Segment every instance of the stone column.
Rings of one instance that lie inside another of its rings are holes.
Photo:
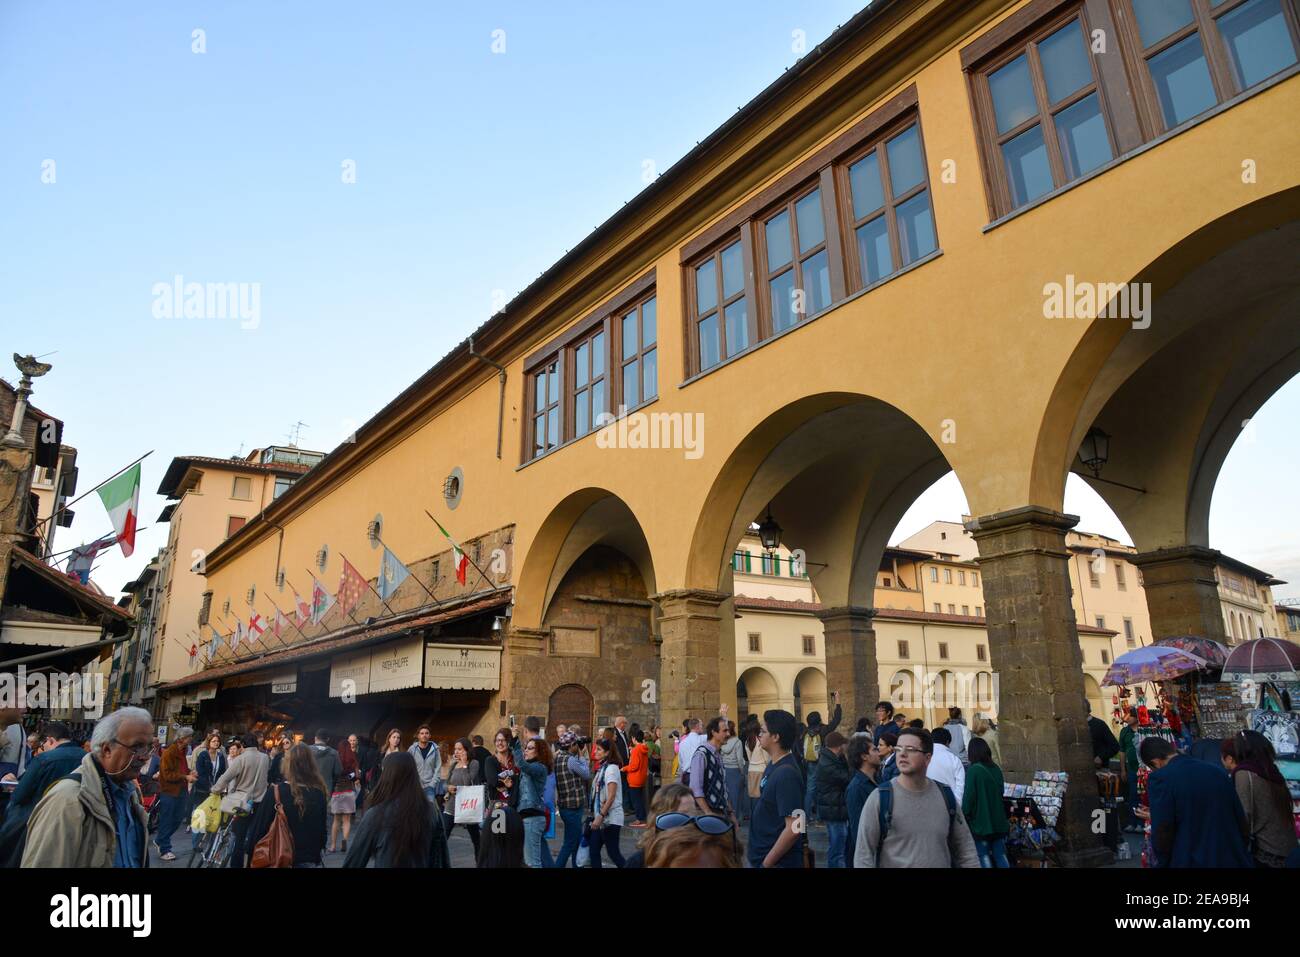
[[[999,740],[1006,780],[1026,784],[1035,770],[1069,772],[1069,784],[1057,827],[1062,839],[1062,862],[1072,866],[1096,866],[1111,861],[1111,855],[1091,829],[1093,813],[1099,806],[1087,719],[1082,659],[1071,598],[1065,532],[1076,524],[1079,518],[1034,505],[977,518],[967,525],[979,547],[988,634],[999,699]]]
[[[1151,623],[1153,640],[1176,635],[1194,635],[1213,639],[1228,645],[1231,637],[1226,633],[1214,570],[1222,556],[1219,551],[1203,547],[1187,545],[1146,552],[1131,556],[1130,561],[1142,571],[1143,586]]]
[[[722,657],[721,636],[727,623],[726,635],[734,635],[734,622],[724,622],[725,605],[733,596],[724,593],[704,590],[683,589],[663,592],[650,597],[660,605],[660,677],[657,693],[660,722],[666,732],[679,727],[686,717],[696,717],[706,720],[718,714],[721,701]]]
[[[824,609],[816,615],[823,623],[825,656],[828,693],[838,690],[844,718],[840,730],[851,729],[859,717],[871,717],[874,721],[874,706],[881,699],[874,629],[872,625],[875,609],[849,606]],[[827,722],[835,709],[832,702],[828,707]]]

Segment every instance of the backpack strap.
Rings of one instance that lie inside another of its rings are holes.
[[[890,781],[882,782],[877,788],[878,797],[878,826],[879,834],[876,849],[876,858],[878,867],[883,845],[892,823],[892,785]]]

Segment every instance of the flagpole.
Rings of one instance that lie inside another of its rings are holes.
[[[113,474],[73,500],[65,504],[37,523],[36,530],[45,522],[49,521],[72,505],[96,491],[101,487],[133,467],[152,454],[154,449],[146,453]]]
[[[417,573],[411,572],[409,577],[415,580],[425,593],[432,599],[436,606],[440,607],[443,603],[441,600],[437,599],[433,592],[424,584]],[[386,549],[391,550],[377,534],[374,538]]]
[[[498,587],[486,574],[469,555],[469,553],[461,549],[461,552],[469,562],[478,572],[483,580],[494,590]],[[428,510],[424,509],[425,513],[446,536],[450,539],[450,537]],[[453,540],[453,545],[457,544]]]
[[[265,639],[265,635],[269,629],[265,627],[261,634],[257,636],[257,640],[263,645],[263,652],[268,653],[274,650]],[[256,618],[260,619],[262,615],[246,600],[246,605]],[[249,631],[251,635],[251,619]],[[278,641],[278,636],[276,636]]]
[[[62,562],[51,562],[50,560],[60,556],[66,556],[73,552],[85,547],[87,543],[83,542],[81,545],[51,553],[46,559],[46,563],[51,567],[55,567]],[[104,546],[103,549],[111,548],[112,545],[117,544],[117,534],[114,530],[93,540],[90,544],[112,537],[113,541]],[[147,530],[152,526],[144,526],[136,529],[137,533]]]
[[[286,615],[283,612],[275,602],[268,597],[268,601],[275,607],[278,614],[291,624],[294,629],[298,631],[301,636],[306,640],[306,635],[302,632],[301,628],[297,625],[296,620],[292,620]],[[293,647],[287,643],[286,643],[286,647]],[[287,585],[287,578],[286,583]]]
[[[370,583],[366,578],[366,585],[379,599],[392,618],[397,615],[375,588]],[[340,550],[340,556],[351,564],[344,554]],[[381,573],[383,565],[381,560]],[[355,565],[351,566],[355,569]]]
[[[352,616],[351,612],[346,610],[344,612],[347,616],[354,624],[359,626],[361,623],[356,621],[356,619]],[[313,573],[312,574],[308,569],[309,576],[313,581],[315,585],[318,581]],[[335,597],[335,604],[338,604],[336,595]],[[318,621],[317,624],[321,624]],[[314,601],[313,604],[314,607]],[[323,616],[322,619],[323,622]]]

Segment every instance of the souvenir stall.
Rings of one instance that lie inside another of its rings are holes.
[[[1189,749],[1193,741],[1204,738],[1214,739],[1223,738],[1225,726],[1239,730],[1242,710],[1239,690],[1235,685],[1220,680],[1220,674],[1228,654],[1228,648],[1215,640],[1189,635],[1160,638],[1155,646],[1174,648],[1186,652],[1206,661],[1205,667],[1157,684],[1157,704],[1174,733],[1181,748]]]
[[[1059,836],[1055,829],[1069,782],[1068,772],[1035,771],[1030,785],[1004,783],[1004,805],[1010,826],[1006,846],[1009,861],[1015,866],[1044,867],[1057,864],[1056,853]]]

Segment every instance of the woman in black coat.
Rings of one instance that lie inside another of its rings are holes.
[[[249,829],[247,846],[252,850],[270,829],[277,813],[277,796],[283,808],[294,846],[293,867],[323,867],[322,857],[328,829],[326,788],[310,748],[299,743],[292,747],[282,762],[284,781],[271,785],[264,799],[259,802]]]
[[[413,756],[405,751],[386,755],[382,763],[380,778],[370,795],[367,811],[353,831],[343,866],[347,868],[381,867],[434,868],[450,868],[450,859],[441,813],[436,804],[425,796]]]

